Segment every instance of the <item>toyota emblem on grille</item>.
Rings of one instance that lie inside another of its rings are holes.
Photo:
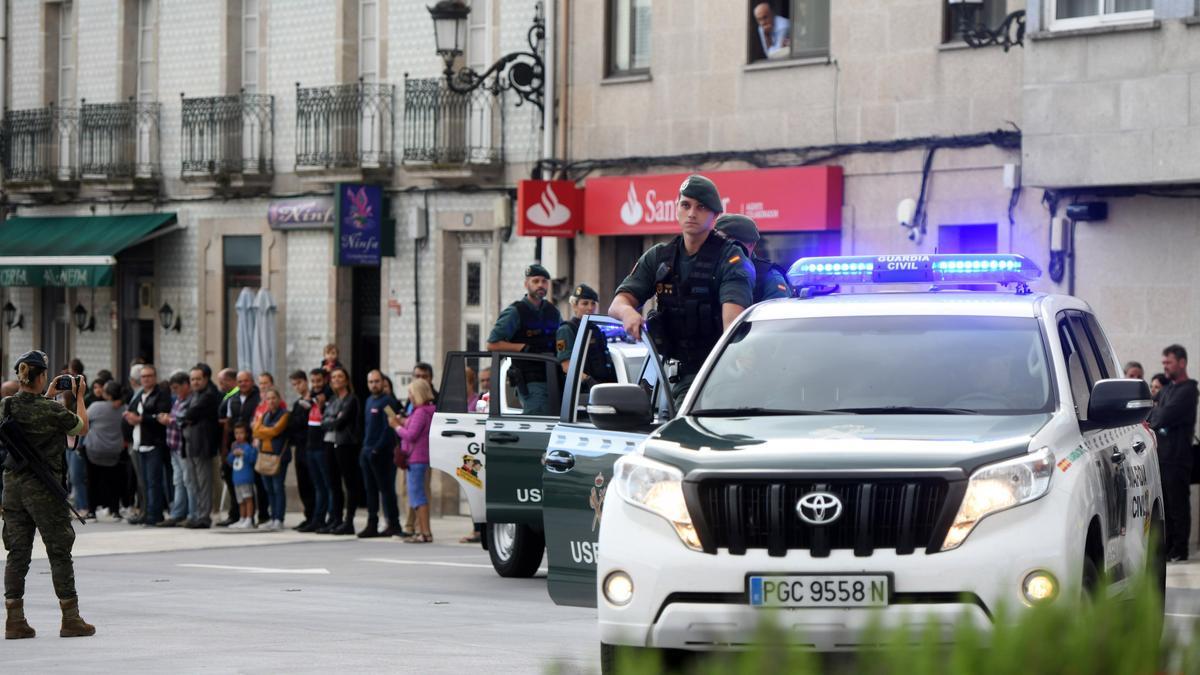
[[[811,492],[800,498],[796,506],[796,511],[801,520],[812,525],[825,525],[833,522],[840,517],[843,507],[841,500],[836,496],[827,492]]]

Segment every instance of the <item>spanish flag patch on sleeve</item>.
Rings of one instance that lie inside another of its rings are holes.
[[[741,256],[740,255],[736,255],[731,258],[728,261],[729,264],[734,264],[740,261],[741,260]]]

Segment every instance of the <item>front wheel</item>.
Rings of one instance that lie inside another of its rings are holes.
[[[525,578],[533,576],[540,566],[545,548],[544,533],[529,526],[510,523],[487,523],[487,547],[493,567],[501,577],[518,578]]]
[[[625,672],[638,673],[675,673],[684,672],[693,664],[695,654],[680,650],[622,646],[601,643],[600,647],[601,675],[620,675]]]

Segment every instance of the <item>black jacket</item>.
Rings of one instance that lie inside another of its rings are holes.
[[[208,388],[199,393],[193,392],[189,397],[180,422],[185,443],[185,454],[190,457],[214,457],[220,448],[221,431],[218,421],[218,407],[221,401],[221,394],[211,383]]]
[[[308,424],[308,418],[311,406],[315,404],[310,393],[309,397],[297,399],[291,406],[288,425],[286,435],[288,444],[298,449],[305,449]],[[308,406],[303,405],[306,401]]]
[[[143,405],[140,442],[142,446],[153,446],[159,448],[166,448],[166,429],[156,418],[157,413],[171,413],[171,394],[165,387],[157,386],[149,392],[143,390],[134,395],[127,407],[128,411],[136,413],[139,402]],[[133,427],[127,423],[123,422],[123,426],[126,430],[126,435],[132,438]]]
[[[1189,379],[1181,383],[1172,383],[1160,393],[1158,403],[1150,413],[1149,423],[1158,435],[1160,461],[1165,464],[1183,464],[1190,465],[1194,459],[1192,446],[1197,416],[1197,406],[1200,395],[1196,380]]]

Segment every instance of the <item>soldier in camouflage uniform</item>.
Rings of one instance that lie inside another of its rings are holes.
[[[96,629],[82,620],[79,613],[71,551],[75,537],[67,505],[55,495],[29,470],[14,471],[6,468],[3,475],[3,542],[8,553],[4,576],[6,619],[5,635],[7,639],[31,638],[36,634],[24,618],[23,605],[25,579],[29,569],[35,532],[39,532],[47,552],[54,587],[62,612],[61,637],[91,636]],[[21,391],[0,403],[0,420],[10,417],[16,420],[31,446],[42,454],[52,473],[61,480],[65,472],[64,461],[65,439],[67,435],[83,436],[88,428],[83,396],[87,391],[83,376],[75,378],[72,388],[76,403],[76,412],[72,412],[46,395],[51,393],[45,353],[33,351],[20,356],[15,367]]]

